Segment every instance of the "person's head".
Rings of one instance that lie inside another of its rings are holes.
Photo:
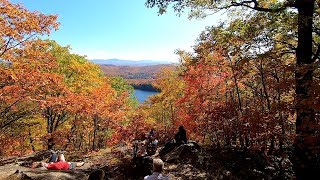
[[[162,171],[164,167],[164,162],[160,159],[153,159],[153,172],[162,172]]]
[[[182,131],[180,130],[184,130],[184,128],[181,124],[181,126],[179,126],[179,130]]]
[[[145,133],[141,133],[140,135],[140,139],[145,139],[147,136],[147,134]]]
[[[65,162],[65,158],[63,154],[59,154],[57,160],[57,162],[61,162],[59,161],[64,162]]]

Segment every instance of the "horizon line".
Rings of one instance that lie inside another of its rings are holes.
[[[96,59],[87,59],[92,61],[93,60],[99,60],[97,61],[104,60],[113,60],[128,61],[156,61],[160,62],[158,61],[163,62],[170,62],[175,63],[180,61],[165,60],[161,60],[147,59],[136,60],[126,59],[111,58],[101,59],[103,58],[98,58]]]

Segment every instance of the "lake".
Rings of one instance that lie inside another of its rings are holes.
[[[147,91],[138,89],[134,89],[134,94],[137,99],[139,102],[140,103],[142,103],[149,98],[147,97],[150,96],[158,93],[159,92]]]

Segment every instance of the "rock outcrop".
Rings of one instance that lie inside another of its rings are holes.
[[[201,150],[201,147],[195,142],[191,141],[185,144],[167,143],[159,152],[159,154],[162,160],[169,162],[179,160],[197,160],[198,158],[198,154]]]

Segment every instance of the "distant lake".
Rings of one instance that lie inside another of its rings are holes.
[[[150,96],[158,93],[159,92],[148,91],[137,89],[135,89],[134,92],[135,97],[136,97],[139,102],[140,103],[142,103],[149,98],[147,97]]]

